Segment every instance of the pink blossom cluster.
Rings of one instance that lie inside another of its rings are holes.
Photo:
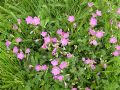
[[[24,51],[22,51],[16,46],[14,46],[13,50],[13,54],[14,52],[16,54],[18,59],[21,60],[23,60],[25,58],[25,54],[22,52]],[[30,52],[30,48],[27,48],[25,51],[26,54],[29,54]]]
[[[102,38],[103,37],[105,32],[101,31],[95,31],[93,28],[97,25],[97,21],[96,17],[98,16],[102,16],[102,15],[101,11],[98,10],[97,9],[95,14],[94,12],[90,20],[90,24],[92,28],[89,29],[89,34],[97,38]],[[113,44],[117,43],[117,38],[113,36],[109,39],[109,43],[113,43]],[[96,39],[94,39],[90,41],[90,44],[96,46],[98,45],[98,43]],[[116,50],[111,54],[114,56],[119,56],[120,52],[117,50]],[[118,29],[120,27],[120,23],[118,23]],[[119,8],[117,12],[119,15]]]
[[[93,13],[91,18],[90,19],[90,23],[89,23],[91,27],[95,27],[97,25],[97,21],[96,17],[98,16],[102,16],[102,15],[101,11],[97,10],[96,9],[96,13]]]
[[[41,32],[41,34],[44,40],[44,42],[43,45],[41,46],[41,48],[46,49],[47,49],[49,44],[52,44],[53,47],[54,47],[53,51],[52,51],[52,55],[56,55],[57,53],[58,46],[60,43],[62,46],[66,46],[68,44],[68,41],[69,41],[68,37],[69,37],[69,32],[64,32],[64,31],[62,31],[62,29],[59,29],[57,30],[57,34],[60,35],[60,38],[61,40],[59,40],[56,37],[54,37],[53,38],[49,36],[49,35],[47,35],[47,32],[44,31]],[[72,54],[69,53],[69,54],[67,54],[67,56],[68,58],[72,57]],[[58,44],[58,45],[57,45]],[[57,46],[56,45],[57,45]]]
[[[69,38],[68,40],[69,36],[69,32],[65,32],[61,29],[58,29],[57,32],[58,36],[59,34],[61,38],[60,42],[62,45],[63,46],[69,45],[68,44]]]
[[[62,61],[59,65],[58,63],[59,61],[55,59],[56,60],[52,60],[51,63],[53,67],[52,66],[52,71],[51,71],[53,75],[53,78],[56,80],[62,81],[64,77],[63,75],[60,75],[61,71],[62,70],[66,68],[67,68],[68,64],[68,62],[64,61]]]
[[[13,52],[17,57],[19,60],[23,60],[25,57],[25,56],[22,50],[21,50],[16,46],[13,47]],[[18,43],[18,44],[23,41],[22,40],[20,37],[15,39],[16,43]],[[8,47],[11,45],[11,42],[8,40],[7,39],[5,44],[7,48]],[[30,52],[30,48],[27,48],[25,51],[26,54],[29,54]]]
[[[25,20],[27,24],[30,24],[35,25],[35,26],[40,24],[40,20],[38,16],[37,18],[36,15],[33,19],[31,16],[28,16]]]
[[[51,41],[51,37],[49,36],[47,36],[47,32],[44,31],[40,34],[43,36],[44,42],[44,43],[41,47],[41,48],[45,49],[49,48],[47,46]]]
[[[44,42],[42,46],[41,47],[41,48],[46,49],[47,49],[51,46],[50,43],[54,47],[52,51],[52,55],[56,55],[59,48],[59,44],[60,45],[63,47],[68,45],[69,41],[69,34],[70,34],[69,32],[65,32],[61,29],[58,29],[56,33],[60,36],[60,40],[59,40],[55,37],[50,37],[50,36],[46,31],[42,31],[41,34],[41,35],[43,38]],[[90,44],[96,46],[98,45],[97,39],[100,39],[104,37],[105,32],[101,30],[95,30],[95,26],[97,25],[97,22],[98,24],[97,17],[103,16],[102,15],[101,11],[97,10],[96,11],[96,12],[92,14],[92,17],[90,19],[89,25],[90,23],[89,33],[92,37],[94,39],[90,40]],[[60,62],[59,60],[55,59],[51,61],[52,67],[51,73],[52,73],[54,80],[56,80],[63,81],[64,77],[62,74],[61,74],[64,69],[68,67],[68,62],[64,61]],[[15,39],[16,44],[18,44],[13,47],[13,52],[17,57],[19,60],[23,60],[25,57],[25,53],[28,54],[30,53],[30,48],[27,48],[24,52],[16,46],[22,42],[22,38],[19,37]],[[35,25],[35,26],[40,24],[40,19],[37,17],[32,18],[31,16],[28,16],[25,21],[26,21],[27,24],[30,24]],[[82,58],[83,62],[87,65],[91,67],[90,68],[94,70],[96,67],[95,63],[96,64],[95,60],[91,59],[87,58],[89,59]],[[35,66],[35,70],[38,72],[40,71],[44,71],[48,70],[48,66],[45,64],[43,65],[39,65],[39,64]],[[113,52],[112,53],[113,56],[120,56],[120,45],[116,45],[115,47],[115,51]],[[113,36],[109,38],[109,43],[114,44],[116,44],[118,41],[116,37],[114,36]],[[75,21],[75,17],[73,16],[69,16],[68,19],[69,22],[72,23]],[[7,39],[5,44],[7,48],[11,45],[12,42],[8,40]],[[68,54],[65,54],[67,58],[72,58],[73,56],[74,55],[70,53],[66,53]],[[17,24],[13,25],[13,29],[17,30],[18,28]],[[90,7],[92,7],[94,4],[91,2],[89,2],[88,5]],[[21,19],[19,19],[17,20],[19,25],[21,24]],[[117,14],[120,14],[120,7],[117,11]],[[85,90],[92,90],[88,87],[86,87]],[[103,67],[106,68],[107,66],[107,64],[104,64]],[[118,24],[118,28],[120,28],[120,21]],[[72,88],[72,90],[77,90],[77,88]]]
[[[101,31],[103,30],[99,31],[95,31],[95,30],[90,28],[89,30],[89,34],[99,39],[103,37],[105,32]],[[95,39],[91,41],[90,40],[90,44],[94,45],[95,46],[99,45],[98,44],[96,40]]]
[[[96,17],[98,16],[102,16],[102,15],[101,11],[97,10],[96,9],[96,13],[93,13],[91,19],[90,20],[90,24],[91,28],[89,30],[89,34],[99,39],[103,37],[105,32],[101,30],[99,31],[95,31],[94,28],[97,24],[97,20]],[[96,46],[98,45],[98,43],[96,39],[92,39],[94,40],[90,40],[90,44]],[[89,4],[88,3],[88,5],[89,5]]]
[[[44,40],[44,42],[42,46],[41,47],[41,48],[46,49],[49,47],[47,45],[51,43],[55,44],[56,43],[58,42],[57,38],[53,37],[55,38],[51,38],[48,34],[47,36],[47,32],[43,31],[42,32],[41,34]],[[53,55],[54,55],[57,49],[58,48],[54,48],[53,53],[52,51]]]
[[[58,45],[62,44],[60,45],[65,46],[68,44],[69,38],[68,40],[69,36],[69,32],[65,32],[61,29],[58,29],[57,32],[58,35],[60,35],[60,40],[59,40],[55,37],[53,38],[48,35],[47,32],[43,31],[42,30],[41,34],[44,40],[44,42],[41,48],[46,49],[49,47],[47,46],[51,46],[47,44],[53,44],[51,45],[55,48],[52,50],[52,55],[56,55],[57,51],[58,47],[59,49]],[[53,74],[53,78],[56,80],[62,81],[64,78],[63,74],[62,76],[61,74],[61,70],[65,69],[68,65],[68,62],[64,61],[62,61],[59,65],[59,60],[55,59],[51,61],[52,67],[53,65],[51,73]],[[74,56],[70,53],[67,53],[66,56],[68,58],[70,58]],[[57,46],[55,45],[58,44]]]
[[[41,34],[44,40],[44,42],[42,46],[43,49],[47,49],[49,47],[47,45],[51,43],[53,44],[53,46],[57,44],[55,43],[60,44],[63,46],[66,46],[68,43],[69,32],[65,32],[61,29],[58,29],[57,32],[58,36],[59,34],[61,39],[60,42],[56,37],[52,38],[46,34],[48,33],[44,31],[43,30]],[[62,70],[68,66],[68,62],[63,61],[59,64],[61,65],[58,65],[58,60],[54,59],[56,60],[52,60],[51,63],[53,67],[51,73],[52,71],[53,77],[56,81],[57,80],[62,81],[64,77],[63,75],[60,75],[61,71]],[[52,55],[56,55],[58,47],[54,47],[53,52],[52,50]],[[73,55],[69,53],[66,54],[67,58],[69,58],[73,57]]]
[[[85,57],[83,60],[85,64],[90,65],[91,69],[95,70],[93,69],[97,68],[95,66],[95,62],[96,64],[95,60],[92,60],[88,58],[89,59],[85,59]]]
[[[35,70],[38,71],[42,71],[40,70],[45,71],[48,69],[47,65],[45,65],[45,64],[41,66],[41,64],[40,66],[39,64],[35,66]]]
[[[120,45],[116,45],[115,47],[115,51],[113,52],[112,53],[113,56],[119,56],[120,54]],[[109,39],[109,43],[114,44],[116,44],[118,41],[116,37],[114,36],[113,36]]]

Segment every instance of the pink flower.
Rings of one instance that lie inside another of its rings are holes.
[[[120,52],[116,50],[111,54],[114,56],[119,56],[120,54]]]
[[[16,42],[18,43],[22,41],[22,39],[20,38],[16,38]]]
[[[23,52],[22,51],[19,53],[17,53],[17,58],[21,60],[25,57]]]
[[[33,18],[30,16],[29,15],[26,19],[26,23],[28,24],[32,24],[33,22]]]
[[[42,65],[42,70],[44,70],[44,71],[48,69],[47,65]]]
[[[52,55],[55,55],[57,50],[57,48],[54,48],[53,52],[52,50]]]
[[[96,35],[96,33],[94,29],[93,31],[90,27],[89,32],[89,34],[92,35]]]
[[[88,59],[83,62],[86,64],[90,64],[91,60],[89,59]]]
[[[62,34],[63,38],[68,38],[69,36],[69,32],[65,33],[64,31]]]
[[[44,43],[47,44],[51,42],[51,40],[50,36],[46,36],[48,37],[44,37]]]
[[[57,32],[57,34],[62,35],[62,29],[58,29]]]
[[[51,60],[51,64],[54,66],[58,65],[58,61],[57,60],[53,60],[52,62]]]
[[[89,58],[83,62],[86,64],[93,65],[95,63],[97,63],[93,60],[90,60]]]
[[[19,48],[15,46],[13,49],[13,53],[17,54],[19,49],[17,49]]]
[[[21,24],[21,19],[17,19],[18,24]]]
[[[5,42],[6,47],[9,47],[11,44],[11,42],[7,40],[6,39],[6,44]]]
[[[97,31],[96,34],[97,39],[98,38],[102,38],[104,36],[104,32],[102,31]]]
[[[98,44],[96,40],[92,40],[91,42],[90,40],[90,44],[94,45],[95,46],[99,45]]]
[[[120,50],[120,45],[116,45],[118,46],[115,46],[116,50]]]
[[[35,68],[36,71],[40,71],[41,70],[41,66],[40,65],[36,65]]]
[[[77,90],[77,88],[73,88],[70,90]]]
[[[90,60],[85,60],[84,62],[85,64],[89,64],[90,62]]]
[[[26,53],[30,53],[30,48],[27,48],[25,52]]]
[[[19,29],[18,28],[18,27],[15,23],[13,26],[14,31],[15,30]]]
[[[60,74],[60,68],[55,66],[55,67],[52,68],[52,73],[53,75],[57,75]]]
[[[69,22],[74,22],[75,20],[74,16],[69,16],[68,19]]]
[[[68,53],[67,56],[67,58],[72,58],[74,56],[72,54]]]
[[[35,25],[36,25],[40,24],[40,19],[38,17],[34,17],[32,21],[32,24]]]
[[[117,38],[115,37],[111,37],[109,41],[111,43],[116,43],[117,42]]]
[[[44,37],[48,34],[46,33],[48,32],[42,31],[41,35]]]
[[[97,19],[93,17],[90,19],[90,25],[93,27],[97,25]]]
[[[46,44],[44,43],[41,47],[41,48],[46,49],[48,48]]]
[[[60,42],[61,42],[62,46],[66,46],[68,43],[68,39],[62,38]]]
[[[52,38],[52,42],[55,43],[58,41],[57,38]]]
[[[120,8],[117,9],[117,14],[120,14]]]
[[[97,10],[96,11],[96,15],[98,16],[102,16],[102,15],[101,11]]]
[[[63,60],[59,66],[62,70],[63,69],[67,67],[68,66],[68,62],[64,61]]]
[[[56,78],[60,81],[62,81],[64,77],[64,76],[61,75]]]
[[[92,90],[88,87],[86,87],[85,90]]]
[[[88,6],[91,7],[93,6],[93,2],[88,2]]]

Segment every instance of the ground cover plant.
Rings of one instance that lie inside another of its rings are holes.
[[[1,0],[0,7],[0,90],[119,90],[120,88],[120,26],[120,0]]]

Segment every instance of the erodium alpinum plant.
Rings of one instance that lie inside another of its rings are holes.
[[[3,3],[0,7],[0,12],[2,12],[0,19],[0,35],[0,89],[3,90],[118,90],[120,87],[120,51],[120,18],[120,8],[119,1],[109,1],[105,0],[101,1],[97,0],[96,1],[90,0],[39,0],[36,1],[32,0],[18,0],[13,2],[10,0],[11,2],[7,1]]]

